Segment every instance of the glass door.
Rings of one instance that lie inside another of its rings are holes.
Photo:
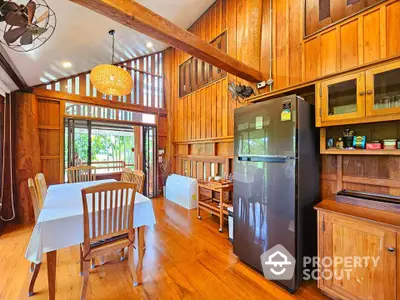
[[[89,120],[82,120],[67,118],[65,121],[65,169],[75,166],[84,165],[88,165],[96,167],[96,173],[98,178],[107,179],[111,178],[119,180],[120,174],[124,168],[135,168],[135,163],[134,148],[135,142],[133,125],[104,122],[100,122]],[[66,175],[64,180],[67,181]]]
[[[396,62],[391,64],[369,70],[366,73],[366,84],[367,102],[366,112],[367,116],[386,114],[399,113],[400,111],[400,62]]]
[[[143,171],[145,175],[144,195],[148,197],[157,197],[157,165],[156,161],[157,155],[156,151],[157,139],[156,128],[151,126],[143,126],[143,153],[142,151],[143,159]]]
[[[351,118],[365,117],[365,78],[364,73],[358,73],[344,76],[323,82],[321,87],[322,97],[322,109],[321,113],[322,121],[330,121],[345,120]]]
[[[90,139],[91,135],[91,130],[90,121],[86,120],[65,119],[65,153],[64,157],[65,163],[65,169],[75,166],[85,165],[86,164],[91,165],[91,143]],[[67,179],[65,171],[65,182]]]

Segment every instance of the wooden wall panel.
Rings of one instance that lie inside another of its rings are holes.
[[[347,155],[341,156],[321,155],[321,193],[323,198],[333,197],[336,192],[343,189],[347,189],[375,193],[380,193],[398,196],[400,191],[398,187],[400,183],[400,176],[398,170],[400,166],[400,158],[393,156],[361,156]]]
[[[270,35],[267,29],[262,35],[261,27],[266,28],[269,23],[269,7],[263,0],[218,0],[189,30],[208,42],[227,29],[228,49],[229,54],[256,68],[269,71],[270,61],[269,55],[264,54],[269,51],[269,41]],[[176,118],[172,121],[174,130],[173,135],[175,142],[189,141],[195,141],[199,139],[213,139],[217,141],[233,135],[233,110],[239,105],[230,98],[227,88],[229,81],[247,83],[231,75],[210,84],[199,90],[179,99],[177,87],[178,71],[178,66],[189,57],[180,51],[173,49],[168,49],[172,58],[171,61],[173,65],[171,74],[176,80],[171,92],[171,109]],[[179,151],[182,149],[176,146],[175,151]],[[233,155],[230,147],[229,155]],[[182,163],[177,161],[176,165]]]
[[[285,88],[311,81],[345,71],[350,71],[359,66],[384,59],[388,57],[400,55],[400,22],[398,16],[400,12],[400,0],[389,0],[333,26],[304,39],[304,2],[295,0],[282,1],[273,0],[273,26],[272,67],[270,55],[270,12],[269,1],[249,0],[218,0],[189,30],[208,42],[223,31],[227,31],[227,54],[263,71],[268,79],[270,67],[272,68],[273,92]],[[190,56],[177,50],[169,49],[171,59],[171,111],[175,117],[171,120],[173,134],[175,165],[181,171],[188,159],[181,159],[182,155],[189,155],[196,149],[196,155],[211,155],[203,148],[191,147],[195,143],[212,143],[215,147],[215,155],[233,157],[233,146],[232,142],[234,109],[246,104],[238,103],[233,100],[227,90],[228,82],[242,83],[246,82],[229,74],[224,78],[182,98],[178,97],[178,67]],[[336,185],[336,173],[330,174],[327,186],[323,192],[328,195],[331,188]],[[270,88],[266,88],[255,93],[266,93]],[[207,162],[203,165],[207,173]],[[195,174],[201,174],[198,169]]]
[[[288,36],[289,28],[288,16],[289,8],[289,2],[276,0],[274,3],[274,11],[276,23],[275,30],[275,60],[274,89],[280,89],[289,86],[289,44],[289,34]]]
[[[302,82],[302,47],[303,33],[302,26],[298,26],[302,23],[302,14],[298,13],[301,12],[303,6],[302,1],[294,0],[289,0],[289,39],[289,67],[290,71],[288,75],[289,75],[289,85],[294,85],[298,84]]]
[[[31,201],[30,194],[27,182],[29,178],[34,178],[37,173],[41,171],[40,158],[40,147],[38,127],[38,117],[40,110],[37,104],[36,96],[28,93],[16,93],[14,98],[15,100],[15,136],[16,140],[15,147],[15,179],[16,197],[14,198],[16,209],[17,221],[24,224],[30,223],[34,220],[33,207]]]
[[[272,48],[270,44],[271,37],[270,26],[270,16],[271,18],[270,9],[270,1],[263,1],[262,10],[261,38],[261,43],[260,48],[261,46],[260,57],[260,71],[267,76],[265,78],[272,78],[272,74],[270,74],[271,60],[270,54]],[[229,53],[233,56],[233,49],[231,48]],[[233,44],[236,46],[236,43]],[[229,11],[228,14],[229,17]],[[230,32],[230,30],[227,31]]]

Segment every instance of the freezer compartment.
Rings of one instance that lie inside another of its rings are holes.
[[[294,157],[296,154],[296,132],[297,110],[297,98],[295,95],[250,105],[235,110],[235,121],[234,130],[235,139],[234,152],[236,156],[246,156],[250,155],[259,156],[268,155],[287,156]]]

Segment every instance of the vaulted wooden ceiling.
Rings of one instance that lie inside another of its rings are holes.
[[[121,61],[165,49],[168,45],[158,41],[87,9],[66,0],[47,0],[47,2],[55,12],[57,16],[57,27],[53,36],[48,42],[38,49],[27,53],[18,53],[5,48],[5,51],[29,87],[35,85],[89,70],[99,63],[111,63],[111,40],[108,34],[109,29],[116,29],[116,60]],[[215,0],[162,0],[137,0],[143,5],[161,15],[181,27],[187,29],[213,4]],[[65,68],[61,65],[66,61],[72,62],[72,68]],[[153,42],[153,47],[146,47],[147,42]]]
[[[254,82],[265,80],[263,74],[259,71],[226,54],[204,41],[199,37],[183,29],[147,8],[134,1],[112,0],[71,0],[71,1],[82,5],[124,25],[160,41],[167,43],[172,46],[194,56],[243,79]]]

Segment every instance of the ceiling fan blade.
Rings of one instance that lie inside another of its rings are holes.
[[[8,12],[5,16],[5,20],[7,24],[14,26],[22,27],[26,26],[27,22],[27,19],[25,15],[19,11],[15,11],[17,12]]]
[[[33,35],[31,31],[29,30],[27,30],[22,36],[20,41],[21,45],[28,45],[32,44],[33,40]]]
[[[5,32],[3,37],[4,39],[8,44],[13,43],[19,39],[27,30],[27,28],[25,27],[18,27]]]
[[[49,14],[49,11],[48,10],[44,13],[38,18],[37,19],[35,23],[36,24],[37,24],[47,19]]]
[[[1,6],[0,13],[4,16],[5,16],[10,12],[14,12],[18,10],[19,8],[19,6],[15,3],[11,1],[9,1],[4,4],[4,5]]]
[[[26,4],[28,11],[28,23],[31,24],[32,24],[33,19],[35,14],[36,8],[36,3],[33,1],[29,1],[27,5]]]

